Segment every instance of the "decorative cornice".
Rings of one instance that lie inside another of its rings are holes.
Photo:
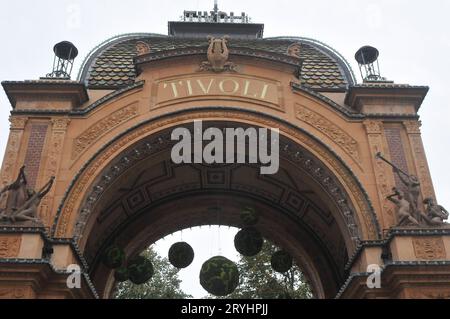
[[[113,100],[123,94],[138,88],[142,88],[145,82],[146,81],[139,81],[123,88],[116,90],[111,93],[106,95],[85,108],[81,109],[71,110],[53,110],[49,109],[39,110],[29,110],[31,109],[23,110],[14,110],[10,113],[13,115],[38,115],[47,116],[51,115],[62,116],[66,115],[71,117],[84,116],[88,114],[94,110],[102,105],[112,101]]]
[[[15,109],[17,102],[22,96],[26,95],[27,97],[32,96],[39,98],[45,97],[46,98],[57,98],[61,97],[65,98],[69,97],[72,101],[73,104],[76,108],[89,100],[88,94],[85,85],[79,82],[59,80],[34,80],[32,81],[5,81],[1,83],[14,110]]]
[[[13,130],[23,130],[25,127],[28,120],[28,118],[22,117],[10,116],[9,120],[10,122],[10,129]]]

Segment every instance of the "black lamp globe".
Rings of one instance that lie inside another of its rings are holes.
[[[179,269],[182,269],[188,267],[192,262],[194,258],[194,251],[192,247],[188,244],[185,242],[178,242],[171,246],[170,250],[168,255],[170,263],[175,267]]]
[[[240,216],[241,222],[242,222],[244,226],[254,226],[258,223],[259,219],[258,215],[253,208],[246,208],[241,212]]]
[[[255,256],[261,252],[263,245],[264,241],[262,236],[260,232],[256,228],[252,227],[248,227],[239,231],[236,235],[234,239],[234,244],[237,251],[244,256],[249,257]]]
[[[239,270],[235,263],[224,257],[220,256],[217,256],[210,259],[203,264],[200,274],[200,283],[205,290],[211,294],[217,296],[226,296],[230,294],[235,290],[239,283]]]
[[[106,249],[103,255],[103,262],[107,267],[112,269],[116,269],[120,267],[124,264],[126,258],[125,253],[120,247],[116,245],[112,245]]]
[[[133,283],[137,285],[141,285],[145,283],[151,279],[154,273],[154,269],[151,261],[146,258],[142,256],[137,256],[130,261],[128,265],[129,280]]]
[[[285,273],[291,269],[293,265],[293,261],[292,256],[288,253],[284,251],[277,251],[272,255],[271,262],[272,269],[280,273]]]

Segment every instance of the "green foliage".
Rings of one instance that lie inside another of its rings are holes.
[[[247,208],[241,213],[240,218],[244,226],[254,226],[258,223],[259,219],[258,215],[253,208]]]
[[[237,265],[240,273],[240,284],[234,292],[226,297],[226,299],[309,299],[313,298],[312,292],[309,286],[306,282],[304,276],[298,266],[294,265],[288,272],[281,274],[274,271],[271,266],[271,257],[279,249],[266,241],[261,252],[257,256],[249,257],[242,256]],[[207,298],[216,298],[211,296]]]
[[[210,259],[204,263],[201,269],[200,276],[200,283],[205,290],[214,295],[219,296],[225,296],[233,292],[236,288],[239,283],[239,272],[237,267],[235,263],[222,256],[217,256]]]
[[[182,299],[191,298],[193,297],[184,293],[180,287],[181,281],[178,276],[179,270],[173,267],[166,258],[163,258],[156,253],[152,248],[148,248],[144,253],[140,254],[151,261],[154,267],[154,274],[151,280],[142,285],[135,285],[129,281],[127,282],[119,283],[116,288],[115,299]]]
[[[263,238],[260,232],[256,228],[252,227],[248,227],[239,231],[236,235],[234,240],[234,244],[237,251],[241,254],[248,257],[254,256],[258,254],[261,250],[264,242]]]
[[[283,251],[277,251],[272,255],[271,260],[271,267],[276,271],[280,273],[285,273],[289,271],[292,268],[293,264],[293,260],[291,256],[287,252]]]
[[[184,242],[178,242],[171,246],[170,250],[169,251],[169,260],[172,265],[177,268],[180,269],[188,267],[193,262],[194,256],[194,251],[192,247],[188,244]]]
[[[114,245],[107,248],[103,256],[103,263],[108,267],[112,269],[114,269],[118,268],[122,266],[125,260],[125,254],[123,250],[119,247],[115,245]]]

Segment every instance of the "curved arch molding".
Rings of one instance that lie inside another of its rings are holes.
[[[91,191],[92,184],[100,175],[105,166],[113,160],[120,152],[144,138],[167,128],[190,122],[200,118],[204,120],[217,120],[241,122],[253,124],[264,127],[276,127],[280,129],[280,134],[292,140],[313,153],[325,166],[333,171],[335,175],[341,182],[355,207],[360,228],[360,236],[362,240],[373,240],[381,238],[380,227],[375,213],[368,196],[357,178],[341,158],[319,140],[302,129],[275,117],[264,114],[246,110],[238,110],[234,108],[212,107],[207,109],[179,111],[146,121],[121,134],[100,150],[88,161],[73,180],[66,193],[57,212],[52,230],[52,236],[59,238],[72,238],[77,217],[80,213],[82,202],[87,193]],[[101,193],[97,188],[96,192]]]

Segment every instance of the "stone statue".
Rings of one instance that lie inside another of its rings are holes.
[[[445,220],[449,218],[449,214],[442,206],[435,204],[433,199],[429,198],[423,202],[426,206],[426,213],[422,212],[419,207],[419,198],[421,191],[420,183],[417,177],[406,173],[387,160],[379,152],[376,157],[389,164],[405,186],[406,190],[404,193],[394,188],[395,194],[387,197],[387,199],[393,202],[397,205],[400,222],[399,222],[398,226],[404,225],[405,221],[409,221],[411,224],[419,226],[439,226],[446,225]],[[397,199],[393,198],[397,195]]]
[[[136,51],[138,56],[144,55],[150,53],[150,45],[147,43],[142,41],[138,41],[136,44]]]
[[[449,212],[443,207],[441,205],[435,204],[433,199],[431,198],[426,198],[423,203],[426,205],[426,210],[422,217],[430,226],[435,226],[446,225],[445,220],[449,219]]]
[[[229,50],[227,46],[228,37],[218,38],[210,37],[208,37],[209,43],[209,47],[207,53],[208,62],[202,62],[201,66],[201,70],[204,71],[222,72],[226,70],[235,71],[235,66],[233,62],[228,62],[229,56]]]
[[[11,221],[14,223],[18,221],[30,221],[39,222],[38,216],[38,208],[40,203],[42,199],[50,190],[53,184],[55,177],[52,177],[48,183],[40,190],[37,192],[30,190],[28,191],[29,196],[28,200],[19,208],[14,212],[11,217]]]
[[[40,222],[37,215],[39,205],[42,199],[50,190],[53,184],[55,178],[53,176],[50,180],[42,189],[37,192],[27,188],[27,180],[25,174],[25,167],[21,167],[17,180],[13,183],[5,187],[0,193],[0,204],[5,203],[7,204],[0,206],[0,221],[6,221],[12,223],[29,221]]]
[[[11,216],[18,208],[24,204],[27,199],[27,180],[25,174],[25,167],[23,166],[20,170],[19,174],[15,182],[7,186],[1,191],[0,195],[1,197],[0,204],[6,203],[2,210],[0,207],[0,218],[7,218]]]
[[[397,208],[398,222],[398,226],[402,226],[411,225],[419,226],[419,222],[411,215],[411,205],[409,201],[405,199],[404,193],[396,188],[393,188],[394,194],[388,196],[387,199],[396,204]]]
[[[395,167],[394,171],[406,187],[407,191],[406,194],[407,198],[411,205],[411,210],[414,215],[419,222],[421,218],[421,213],[418,206],[418,201],[420,194],[420,183],[417,177],[413,175],[409,175],[405,173],[399,169]]]
[[[300,58],[301,48],[301,44],[299,43],[293,43],[288,47],[287,54],[294,57]]]

